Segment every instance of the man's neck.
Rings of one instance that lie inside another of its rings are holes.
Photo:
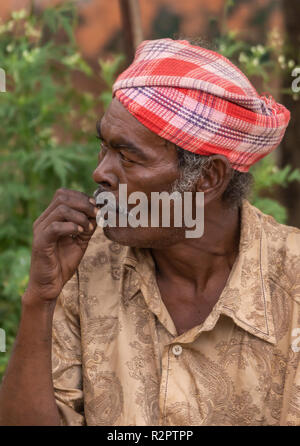
[[[156,264],[157,274],[165,280],[179,283],[183,281],[193,283],[197,289],[204,290],[209,279],[225,269],[230,271],[238,254],[240,235],[240,209],[236,208],[232,209],[228,209],[218,204],[205,207],[204,224],[204,233],[202,237],[198,239],[187,238],[167,248],[161,249],[152,249],[152,255]]]

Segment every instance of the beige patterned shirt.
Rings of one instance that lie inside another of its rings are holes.
[[[56,399],[61,415],[61,423],[69,425],[276,425],[300,425],[300,230],[279,224],[271,217],[264,214],[244,200],[242,208],[241,232],[239,253],[226,284],[216,305],[203,323],[178,336],[173,322],[163,302],[156,282],[154,262],[148,250],[123,247],[107,239],[99,227],[94,234],[76,274],[65,286],[59,297],[55,311],[53,330],[53,379]]]

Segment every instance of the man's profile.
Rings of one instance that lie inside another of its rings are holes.
[[[17,339],[0,391],[0,422],[5,425],[300,425],[300,353],[293,345],[293,335],[300,326],[300,230],[279,223],[250,204],[247,198],[252,182],[249,167],[278,147],[290,119],[290,111],[270,97],[260,96],[244,74],[225,57],[182,40],[162,39],[144,42],[138,47],[134,61],[114,83],[112,104],[97,125],[101,148],[93,177],[97,187],[93,198],[74,190],[59,189],[49,206],[35,222],[29,283],[22,300],[22,315]],[[171,218],[169,227],[117,225],[97,226],[97,196],[110,191],[116,199],[117,222],[127,221],[130,209],[119,206],[119,185],[126,185],[128,194],[142,192],[147,198],[148,214],[151,218],[151,193],[192,193],[194,208],[196,192],[204,193],[204,234],[198,238],[186,238],[186,226],[176,226]]]

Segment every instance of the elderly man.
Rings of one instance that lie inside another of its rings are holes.
[[[142,42],[131,66],[120,75],[113,88],[113,101],[98,126],[101,149],[93,177],[98,186],[95,199],[103,192],[112,192],[118,201],[119,185],[126,185],[128,194],[141,191],[149,198],[153,192],[192,192],[194,213],[196,192],[204,192],[204,232],[201,237],[186,238],[186,226],[177,227],[172,219],[169,227],[110,225],[100,228],[96,223],[97,206],[94,199],[76,191],[59,189],[50,205],[35,223],[29,284],[22,299],[22,317],[13,353],[1,388],[0,413],[1,424],[79,425],[300,425],[300,277],[299,272],[300,230],[280,224],[251,205],[246,198],[250,183],[249,167],[276,148],[283,136],[289,120],[289,112],[271,98],[260,97],[249,81],[230,61],[216,53],[181,41],[164,39]]]

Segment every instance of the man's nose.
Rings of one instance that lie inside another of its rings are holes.
[[[115,154],[111,153],[106,153],[105,155],[99,163],[97,167],[94,171],[92,177],[95,182],[102,185],[107,191],[113,191],[118,189],[118,185],[119,181],[118,176],[116,172],[117,168],[116,163]]]

